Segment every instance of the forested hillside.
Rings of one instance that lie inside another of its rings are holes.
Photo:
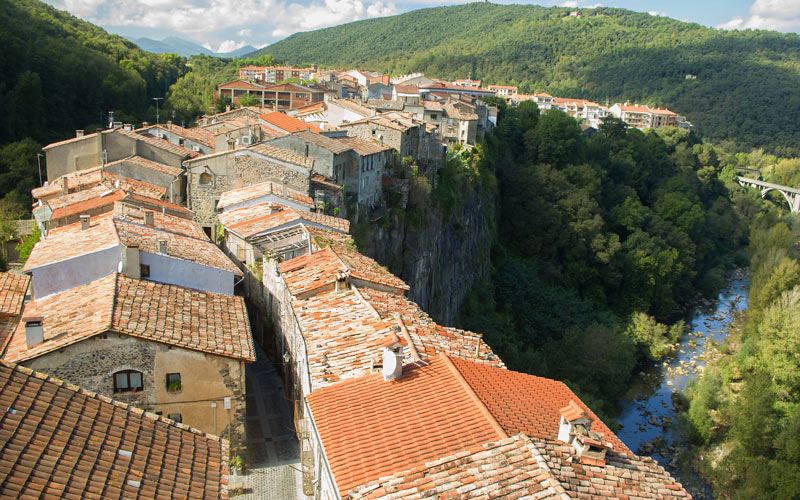
[[[793,117],[800,115],[800,35],[764,31],[723,32],[694,24],[613,8],[580,9],[581,18],[569,16],[570,9],[474,3],[466,5],[418,10],[397,16],[366,20],[293,36],[259,51],[292,63],[312,62],[332,67],[355,67],[387,71],[397,74],[419,71],[438,78],[479,78],[491,83],[520,85],[522,92],[541,91],[564,97],[584,97],[602,103],[619,100],[665,106],[689,117],[701,136],[717,141],[732,140],[747,148],[760,147],[786,156],[800,152],[800,140]]]
[[[30,189],[38,184],[36,154],[42,145],[73,135],[76,129],[93,129],[108,120],[108,111],[114,111],[115,120],[130,122],[154,119],[152,97],[164,96],[172,83],[185,72],[184,60],[176,55],[158,55],[145,52],[119,36],[110,35],[100,28],[36,0],[5,0],[0,3],[0,96],[5,110],[0,117],[0,198],[29,207]]]

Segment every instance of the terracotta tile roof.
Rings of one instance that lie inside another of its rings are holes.
[[[327,177],[312,170],[311,179],[312,183],[316,183],[324,186],[329,189],[337,191],[341,191],[342,187],[337,184],[331,179]]]
[[[426,110],[438,111],[442,111],[443,110],[443,106],[442,102],[438,101],[426,100],[427,101],[423,101],[423,105]]]
[[[301,131],[293,134],[292,135],[304,141],[318,146],[325,149],[334,154],[339,154],[347,151],[351,149],[351,147],[344,143],[320,134],[306,131]]]
[[[394,88],[398,94],[404,94],[419,95],[420,91],[419,87],[415,85],[411,85],[395,84]]]
[[[10,316],[14,317],[19,315],[22,309],[23,302],[30,280],[30,276],[23,274],[0,272],[0,316]]]
[[[53,209],[51,220],[56,220],[75,215],[79,215],[87,211],[106,206],[113,206],[114,203],[124,198],[126,193],[122,190],[117,190],[109,189],[102,185],[99,190],[87,190],[65,196],[58,200],[49,200],[48,205],[52,207],[60,202],[65,204]],[[76,198],[86,198],[82,200],[71,202]],[[87,199],[84,195],[92,195]],[[78,197],[73,197],[73,195],[82,195]]]
[[[25,272],[45,265],[70,259],[82,255],[119,245],[120,241],[114,229],[112,215],[108,213],[90,219],[90,228],[82,231],[80,222],[61,227],[50,231],[47,238],[36,243],[23,268]]]
[[[279,111],[274,111],[259,115],[259,118],[275,126],[288,133],[292,133],[301,130],[310,130],[317,133],[321,132],[321,129],[296,118],[291,117]]]
[[[430,359],[438,353],[444,353],[452,357],[484,363],[501,367],[506,366],[484,341],[481,334],[440,325],[432,320],[418,305],[403,295],[365,288],[360,288],[361,294],[374,308],[383,319],[395,318],[405,327],[404,338],[406,333],[414,348],[421,358]]]
[[[478,120],[478,115],[473,112],[462,111],[459,107],[452,103],[447,103],[443,105],[444,112],[449,116],[456,119],[469,121]]]
[[[309,105],[298,108],[294,110],[297,114],[304,114],[324,110],[325,108],[325,103],[321,101],[321,102],[314,103]]]
[[[32,302],[24,306],[23,319],[16,329],[5,353],[4,359],[11,361],[21,361],[37,357],[107,331],[112,331],[174,346],[254,362],[254,351],[244,299],[240,297],[201,291],[150,281],[133,279],[114,273],[97,280]],[[25,318],[41,317],[44,331],[44,342],[28,348],[25,331]]]
[[[215,139],[214,135],[201,127],[186,128],[173,124],[160,124],[158,125],[153,125],[146,128],[137,129],[137,133],[148,133],[153,130],[158,129],[171,132],[179,136],[205,145],[214,148]]]
[[[377,141],[354,137],[337,137],[335,140],[347,146],[361,156],[365,156],[393,149],[387,145],[380,145]]]
[[[643,113],[650,114],[652,111],[649,107],[645,106],[635,106],[631,105],[617,104],[617,105],[621,111],[632,112]]]
[[[614,499],[626,498],[647,499],[676,499],[689,500],[693,497],[677,481],[651,458],[613,453],[606,454],[606,462],[604,466],[592,465],[574,459],[575,455],[573,447],[557,440],[546,440],[532,439],[534,445],[544,458],[548,468],[571,498]]]
[[[166,255],[170,257],[191,262],[241,275],[241,271],[205,234],[192,236],[188,236],[168,229],[162,224],[149,227],[142,222],[137,224],[115,219],[114,223],[115,229],[122,244],[127,246],[132,245],[138,246],[140,251],[156,254],[160,253],[160,241],[166,241]],[[180,221],[191,222],[177,217],[163,216]]]
[[[328,287],[332,288],[337,279],[347,276],[349,270],[330,248],[326,248],[320,251],[298,257],[282,262],[278,266],[284,281],[292,296],[298,297],[322,287]]]
[[[131,190],[153,197],[161,198],[166,194],[167,188],[157,186],[130,178],[113,174],[103,170],[100,166],[92,168],[69,173],[54,180],[46,186],[35,188],[31,191],[33,197],[37,199],[62,194],[65,186],[72,192],[89,188],[100,183],[105,179],[109,179],[113,182],[119,179],[122,187]],[[183,170],[136,156],[133,156],[107,164],[106,167],[124,164],[131,164],[175,177],[181,174]]]
[[[251,150],[266,156],[274,158],[290,163],[304,167],[311,169],[313,166],[313,159],[305,157],[305,156],[286,149],[281,148],[270,144],[261,143],[248,148]]]
[[[158,212],[165,211],[173,215],[188,219],[192,219],[194,215],[194,212],[180,205],[170,202],[162,200],[157,200],[153,198],[133,193],[129,193],[124,200],[125,203],[129,205],[135,205],[143,208],[147,208]]]
[[[560,409],[568,405],[570,401],[575,401],[593,421],[591,430],[600,434],[613,444],[613,453],[631,454],[631,452],[613,432],[562,382],[457,359],[453,359],[453,363],[481,400],[508,434],[516,434],[522,432],[531,437],[541,439],[557,439],[560,418]]]
[[[358,279],[394,288],[398,290],[410,290],[408,285],[374,260],[362,254],[356,250],[354,241],[350,235],[322,230],[315,228],[309,228],[309,232],[313,235],[316,245],[322,248],[330,247],[341,262],[348,270],[351,276]]]
[[[381,363],[381,354],[384,341],[391,336],[397,323],[391,320],[384,320],[374,313],[356,290],[352,288],[345,288],[338,291],[332,290],[314,295],[308,298],[294,301],[293,307],[308,350],[307,354],[312,388],[317,389],[345,380],[363,376],[372,373],[373,365]],[[405,363],[414,362],[413,353],[409,349],[405,351]]]
[[[288,207],[278,203],[270,202],[227,211],[217,214],[218,219],[222,225],[228,228],[234,225],[246,222],[288,209]]]
[[[218,214],[218,218],[225,228],[246,239],[277,228],[295,221],[306,221],[325,226],[338,231],[349,232],[349,220],[306,211],[300,211],[274,203],[268,203],[239,209]]]
[[[420,464],[474,448],[484,443],[508,437],[475,399],[446,358],[438,358],[425,366],[405,366],[402,376],[385,382],[381,374],[373,374],[313,391],[307,398],[316,428],[323,443],[328,462],[340,493],[344,498],[351,489]]]
[[[182,173],[182,169],[144,158],[143,157],[134,155],[129,157],[112,162],[107,164],[107,166],[113,166],[121,164],[130,164],[174,177],[178,176]]]
[[[310,208],[314,206],[314,202],[310,197],[299,192],[288,188],[284,189],[282,185],[268,181],[240,188],[227,191],[222,193],[216,207],[221,210],[232,205],[255,199],[268,195],[273,195],[305,206]]]
[[[147,499],[184,498],[223,500],[228,498],[228,442],[216,437],[96,394],[17,365],[0,360],[0,407],[4,411],[0,423],[0,496],[4,498],[60,498],[64,499],[111,498]]]
[[[547,467],[542,456],[528,438],[522,434],[505,439],[486,443],[479,446],[405,470],[352,490],[349,496],[350,500],[421,500],[425,498],[481,499],[492,498],[516,498],[544,500],[569,498],[564,489]]]
[[[266,88],[266,86],[242,80],[235,80],[217,85],[217,90],[224,89],[231,89],[254,90],[262,90]]]
[[[137,244],[142,252],[159,253],[159,240],[167,241],[167,255],[176,258],[227,271],[238,275],[242,273],[233,263],[205,234],[200,226],[192,220],[153,210],[154,223],[152,227],[145,226],[144,215],[147,210],[135,205],[119,201],[115,203],[112,213],[90,218],[90,228],[82,231],[80,222],[52,230],[46,239],[37,243],[24,267],[25,272],[36,268],[119,245]]]

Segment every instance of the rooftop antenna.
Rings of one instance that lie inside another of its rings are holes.
[[[109,111],[109,121],[108,128],[111,129],[113,128],[113,111]]]
[[[157,122],[157,126],[160,122],[159,121],[159,101],[165,99],[162,97],[154,97],[153,100],[156,101],[156,109],[157,115],[156,113]]]

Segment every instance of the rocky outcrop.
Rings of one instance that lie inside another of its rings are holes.
[[[380,220],[370,224],[369,233],[365,238],[359,238],[359,250],[387,267],[390,271],[403,279],[411,288],[406,295],[442,325],[454,325],[459,316],[462,303],[466,294],[473,284],[488,273],[491,267],[490,252],[496,233],[495,200],[494,196],[478,193],[465,199],[448,216],[433,206],[425,211],[421,223],[411,223],[407,217],[389,212]]]

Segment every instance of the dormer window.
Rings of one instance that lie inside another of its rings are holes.
[[[141,372],[133,370],[122,370],[113,374],[114,393],[131,392],[140,392],[143,388],[143,376]]]

